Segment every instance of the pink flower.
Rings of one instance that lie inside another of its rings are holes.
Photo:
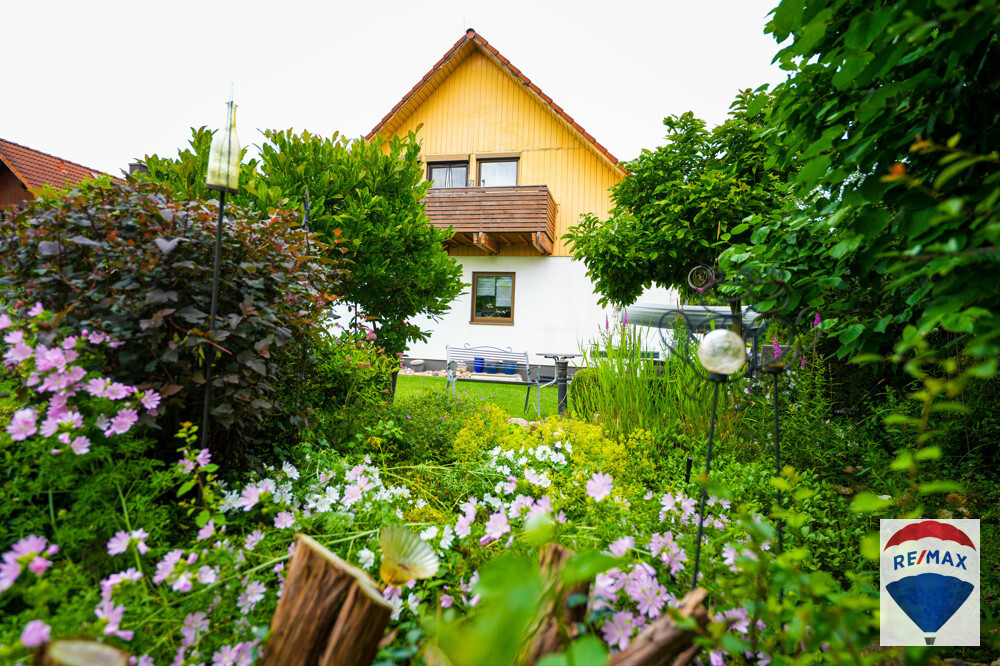
[[[634,627],[634,618],[633,614],[627,611],[619,611],[613,615],[611,619],[606,622],[602,628],[602,632],[605,642],[610,646],[620,651],[628,647],[631,639]]]
[[[274,527],[280,529],[285,529],[293,526],[295,521],[294,514],[288,510],[277,514],[274,520]]]
[[[71,442],[70,446],[74,453],[78,455],[83,455],[89,452],[89,448],[91,443],[89,439],[85,436],[78,436]]]
[[[159,393],[153,390],[147,390],[144,394],[140,401],[143,407],[147,409],[150,412],[154,412],[160,403],[161,401],[161,397]]]
[[[487,521],[485,526],[486,534],[483,539],[489,539],[486,543],[499,538],[511,530],[506,514],[502,510],[491,515]]]
[[[259,501],[263,490],[257,486],[251,485],[245,488],[236,504],[237,508],[243,508],[244,511],[250,511]]]
[[[11,552],[3,553],[2,561],[0,561],[0,594],[11,587],[19,576],[21,569],[16,553]]]
[[[210,520],[198,531],[196,539],[201,540],[206,539],[210,537],[214,534],[215,528],[214,520]]]
[[[237,604],[242,614],[246,615],[263,599],[266,591],[266,587],[258,581],[251,581],[245,588],[244,592],[238,596]]]
[[[10,317],[5,313],[0,314],[0,330],[4,330],[12,326],[12,321]]]
[[[51,566],[51,562],[45,558],[37,555],[28,565],[28,569],[37,575],[41,575],[43,573]]]
[[[184,593],[189,592],[192,588],[192,584],[188,573],[184,572],[177,577],[171,585],[171,589]]]
[[[610,544],[609,549],[612,554],[618,557],[624,556],[628,551],[634,547],[634,539],[630,536],[626,536],[620,538],[611,544]]]
[[[344,491],[344,496],[342,502],[345,506],[351,506],[362,498],[362,490],[359,484],[351,484],[346,487]]]
[[[15,412],[6,428],[13,441],[22,441],[38,432],[37,424],[37,415],[35,411],[29,408],[25,408]]]
[[[155,585],[163,582],[172,574],[176,564],[180,561],[183,556],[183,551],[178,549],[168,552],[157,566],[155,574],[152,581]]]
[[[112,400],[119,400],[123,399],[133,392],[135,388],[124,385],[118,382],[113,382],[107,389],[104,396]]]
[[[37,302],[28,310],[27,315],[32,318],[37,317],[43,313],[45,308],[41,302]]]
[[[22,632],[20,639],[25,648],[33,648],[48,642],[50,639],[51,628],[41,620],[33,620],[27,624]]]
[[[200,467],[204,467],[211,463],[211,455],[209,450],[206,448],[200,450],[195,459],[195,463]]]
[[[813,327],[817,327],[820,326],[821,322],[821,316],[819,312],[817,312],[814,319],[813,323]]]
[[[445,609],[451,607],[453,604],[453,599],[450,595],[446,594],[442,594],[440,598],[440,606]]]
[[[247,536],[244,547],[246,551],[250,551],[254,550],[255,546],[263,539],[264,535],[261,530],[257,529]]]
[[[182,647],[189,647],[195,644],[199,635],[208,631],[209,623],[204,612],[197,612],[186,616],[184,622],[181,632],[183,638],[182,643]]]
[[[215,583],[218,579],[218,572],[214,569],[206,565],[204,565],[198,570],[197,579],[201,584],[210,584]]]
[[[602,473],[594,473],[591,478],[586,484],[586,494],[599,503],[601,501],[610,494],[613,488],[613,481],[610,475]]]
[[[4,359],[9,363],[16,364],[27,360],[31,358],[33,354],[32,348],[22,342],[17,342],[5,352]]]
[[[115,434],[122,434],[127,433],[138,420],[138,413],[133,409],[126,408],[119,411],[111,420],[105,431],[105,436],[108,437]]]
[[[95,397],[104,397],[110,384],[110,380],[105,378],[95,378],[88,381],[85,387],[86,392]]]

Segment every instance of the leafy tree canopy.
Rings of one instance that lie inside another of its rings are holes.
[[[770,101],[766,93],[743,91],[733,103],[729,120],[710,131],[691,112],[665,118],[668,143],[625,164],[630,174],[612,188],[614,208],[608,221],[588,214],[564,236],[572,242],[575,258],[584,262],[602,303],[631,304],[652,284],[688,291],[687,274],[696,264],[716,265],[718,254],[731,243],[749,239],[750,226],[742,220],[756,214],[761,221],[776,218],[788,203],[784,175],[790,167],[779,169],[768,163],[767,142],[760,136],[761,122]]]
[[[423,168],[418,160],[419,148],[415,134],[386,141],[379,137],[371,143],[335,136],[326,138],[304,132],[268,130],[258,159],[242,163],[241,190],[235,199],[266,214],[284,205],[303,206],[306,187],[309,191],[311,228],[327,240],[344,239],[339,246],[353,263],[341,297],[375,328],[381,344],[391,353],[403,352],[410,341],[426,339],[427,334],[407,321],[418,315],[442,315],[462,289],[460,265],[442,249],[451,231],[432,227],[421,202],[429,185],[422,181]],[[204,184],[212,132],[202,128],[192,130],[191,149],[182,151],[176,160],[147,155],[148,178],[169,185],[180,196],[195,199],[215,198]]]
[[[902,331],[903,349],[921,346],[930,333],[942,330],[969,336],[967,351],[983,360],[982,373],[994,372],[1000,334],[1000,246],[1000,159],[996,150],[1000,142],[1000,13],[998,3],[955,0],[782,0],[766,29],[780,44],[791,38],[776,58],[792,76],[774,90],[774,104],[766,120],[774,164],[783,169],[797,159],[803,165],[792,184],[800,203],[796,213],[775,221],[758,217],[754,234],[721,257],[724,266],[783,270],[801,302],[828,312],[827,324],[839,337],[841,357],[877,349],[881,335]]]

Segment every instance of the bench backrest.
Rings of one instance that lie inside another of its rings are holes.
[[[446,346],[448,364],[453,361],[466,363],[470,368],[477,357],[486,360],[511,361],[516,362],[519,368],[528,369],[528,352],[515,352],[510,348],[505,349],[488,346],[481,346],[473,347],[467,343],[462,346]]]

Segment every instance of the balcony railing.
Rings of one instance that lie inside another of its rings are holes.
[[[427,214],[436,227],[453,227],[455,232],[449,243],[453,245],[478,247],[492,254],[499,253],[502,247],[510,245],[531,245],[541,254],[551,254],[555,236],[556,205],[546,185],[511,187],[431,188],[425,201]]]

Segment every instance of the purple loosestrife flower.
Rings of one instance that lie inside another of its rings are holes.
[[[26,625],[21,634],[20,639],[25,648],[32,648],[37,647],[49,641],[51,631],[50,627],[41,620],[32,620]]]
[[[774,358],[777,359],[780,355],[780,349],[779,340],[776,335],[773,340],[773,344]]]
[[[613,488],[613,480],[610,475],[602,473],[594,473],[591,478],[586,484],[586,491],[587,495],[599,503],[610,494]]]
[[[606,321],[605,323],[606,331],[610,331],[609,318],[606,314]]]
[[[821,316],[819,312],[817,312],[814,318],[813,323],[813,327],[819,327],[821,323]]]

